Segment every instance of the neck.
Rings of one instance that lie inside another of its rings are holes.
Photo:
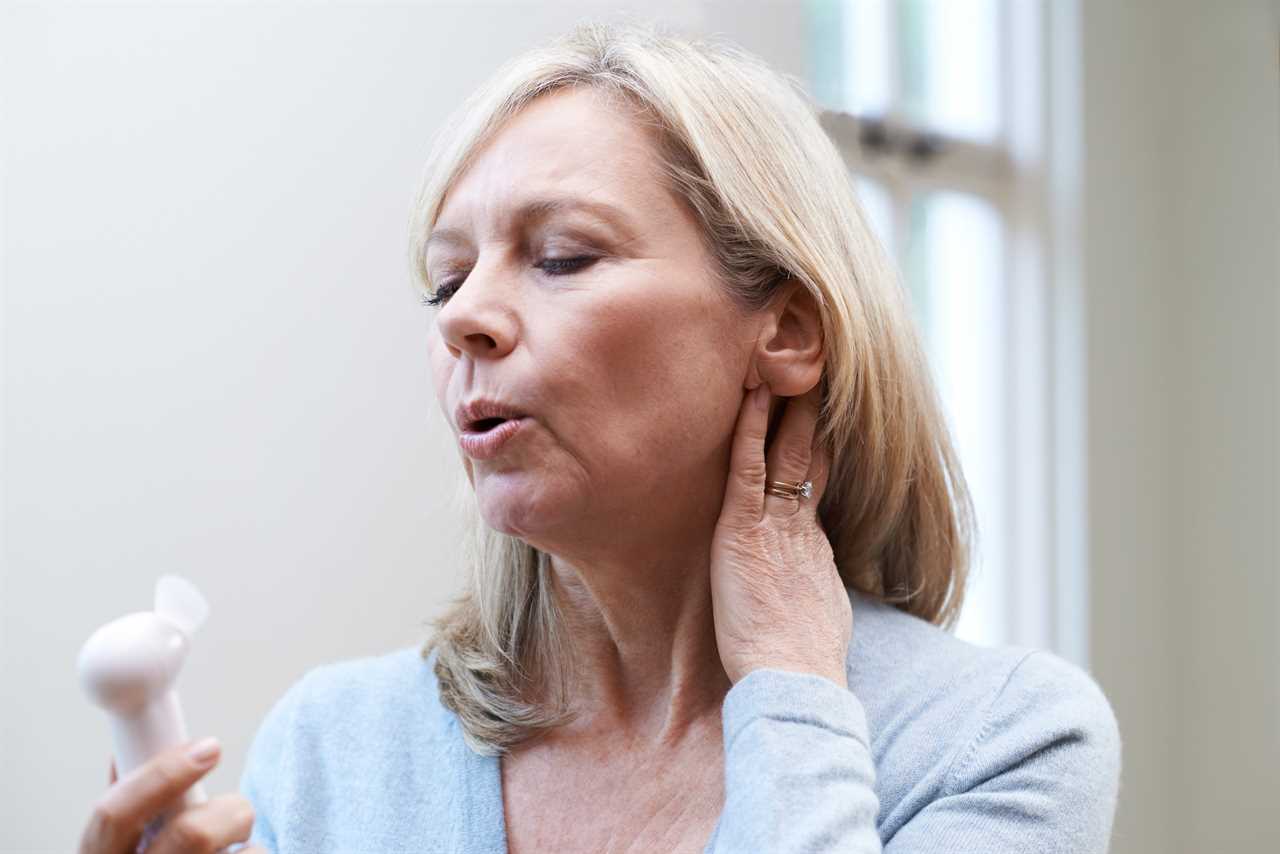
[[[720,706],[731,684],[721,664],[715,638],[709,578],[710,529],[675,543],[668,537],[653,538],[661,547],[646,554],[635,550],[633,540],[624,554],[571,557],[551,554],[552,585],[572,642],[576,664],[570,690],[577,719],[563,735],[620,737],[630,742],[674,745],[693,730],[713,725],[718,732]]]

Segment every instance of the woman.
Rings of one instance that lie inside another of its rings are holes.
[[[759,852],[1105,851],[1118,788],[1119,736],[1108,701],[1085,673],[1044,650],[974,648],[945,632],[961,605],[971,534],[971,507],[896,276],[854,199],[844,166],[798,87],[736,49],[594,24],[506,66],[440,135],[413,212],[411,257],[434,314],[428,347],[437,398],[458,440],[473,506],[469,589],[423,647],[318,667],[292,686],[271,711],[254,739],[237,801],[171,822],[212,849],[247,838],[244,800],[252,807],[252,842],[271,851],[690,851]],[[139,826],[145,811],[119,794],[116,806]]]

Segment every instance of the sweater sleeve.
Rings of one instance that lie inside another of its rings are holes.
[[[866,854],[883,850],[875,827],[879,806],[874,787],[875,775],[865,711],[852,691],[818,675],[765,668],[750,672],[732,687],[723,702],[722,717],[725,752],[725,807],[708,849],[712,852],[842,852]]]
[[[876,776],[865,712],[853,692],[819,676],[768,669],[753,671],[732,687],[722,709],[725,750],[725,807],[709,851],[836,852],[899,854],[940,854],[957,851],[1051,854],[1093,854],[1107,851],[1118,789],[1120,744],[1116,720],[1102,692],[1087,674],[1049,652],[1034,651],[1019,660],[990,700],[944,777],[937,795],[882,844],[877,828]]]
[[[275,822],[279,806],[276,797],[287,774],[286,765],[290,760],[287,748],[289,735],[305,677],[298,680],[276,701],[259,726],[251,743],[239,784],[240,793],[250,802],[254,810],[254,822],[248,844],[261,846],[273,854],[278,850]]]
[[[1044,854],[1099,854],[1108,850],[1119,785],[1122,744],[1115,716],[1101,689],[1087,673],[1052,653],[1035,649],[1021,659],[987,709],[980,730],[951,766],[939,795],[901,828],[885,848],[888,854],[976,850]]]

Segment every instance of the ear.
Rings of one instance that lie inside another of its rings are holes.
[[[749,379],[755,379],[752,389],[761,382],[767,383],[773,396],[792,397],[805,393],[820,381],[825,361],[821,315],[815,298],[799,280],[792,278],[781,285],[770,304],[764,309],[765,317],[753,351]]]

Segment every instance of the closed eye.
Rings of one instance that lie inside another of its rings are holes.
[[[433,306],[438,306],[444,304],[459,288],[466,277],[465,274],[454,279],[443,282],[437,287],[433,295],[429,297],[423,297],[422,301],[424,305]]]
[[[534,266],[549,275],[556,276],[568,275],[583,270],[598,260],[598,256],[580,256],[571,258],[544,258],[537,262]],[[466,278],[466,273],[453,279],[441,283],[431,297],[423,297],[424,305],[438,306],[447,302],[450,297],[456,293]]]
[[[589,266],[598,259],[594,256],[581,256],[567,259],[553,258],[545,258],[534,265],[550,275],[564,275],[576,272]]]

